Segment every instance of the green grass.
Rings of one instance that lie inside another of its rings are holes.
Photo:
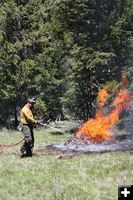
[[[72,135],[60,135],[52,134],[44,129],[45,130],[39,131],[35,131],[35,148],[34,146],[35,155],[31,158],[26,158],[20,159],[18,154],[20,145],[19,146],[6,149],[3,149],[3,152],[0,156],[0,199],[3,200],[117,200],[118,190],[118,185],[129,185],[133,184],[133,155],[131,151],[123,152],[118,152],[98,154],[86,154],[72,156],[70,153],[65,154],[62,152],[48,152],[45,148],[43,149],[45,145],[67,140]],[[0,143],[7,143],[16,142],[22,139],[22,134],[17,132],[13,132],[0,137]],[[41,149],[39,152],[39,148]]]

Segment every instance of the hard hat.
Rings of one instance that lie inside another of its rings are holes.
[[[28,102],[30,103],[34,103],[32,104],[36,103],[36,101],[35,97],[30,97],[29,99],[28,97]]]

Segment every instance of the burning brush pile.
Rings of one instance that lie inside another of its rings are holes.
[[[132,104],[132,96],[127,89],[128,83],[128,82],[125,76],[123,74],[122,79],[122,85],[120,89],[116,91],[115,92],[114,97],[112,101],[109,106],[109,100],[110,94],[114,93],[107,88],[106,87],[101,89],[98,94],[98,106],[97,112],[95,118],[90,119],[82,125],[75,135],[75,137],[71,138],[66,142],[64,142],[57,144],[51,145],[48,147],[52,148],[65,151],[87,152],[100,152],[126,150],[133,149],[133,135],[115,136],[113,135],[112,130],[118,123],[120,118],[120,116],[124,109],[125,110],[129,110]],[[106,115],[104,110],[107,105],[111,108],[109,113],[107,114]]]

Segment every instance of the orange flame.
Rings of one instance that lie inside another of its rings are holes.
[[[105,115],[104,113],[103,106],[107,103],[109,96],[107,89],[103,88],[105,89],[101,89],[98,94],[99,104],[99,108],[98,113],[97,113],[95,118],[90,119],[85,123],[83,125],[78,132],[77,131],[76,137],[81,138],[79,137],[83,136],[87,139],[91,140],[95,143],[101,142],[101,141],[105,140],[109,140],[111,137],[111,133],[110,129],[115,126],[118,122],[119,121],[119,117],[123,109],[127,109],[131,106],[132,102],[132,99],[130,94],[127,89],[121,89],[118,94],[115,98],[112,104],[112,110],[109,115]]]
[[[104,106],[107,102],[109,95],[107,92],[106,88],[104,88],[100,90],[98,94],[99,105]]]

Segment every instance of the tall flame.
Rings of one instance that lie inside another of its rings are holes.
[[[98,94],[99,105],[103,106],[107,103],[109,95],[106,88],[104,88],[100,90]]]
[[[111,108],[112,106],[112,111],[107,115],[104,114],[104,105],[108,102],[109,94],[106,88],[101,89],[98,94],[99,105],[98,106],[99,108],[95,118],[90,119],[85,123],[83,125],[76,134],[76,137],[81,138],[79,137],[83,136],[87,139],[91,140],[95,143],[96,143],[100,142],[104,140],[109,140],[111,137],[111,133],[110,129],[115,126],[118,122],[119,121],[119,117],[123,109],[128,109],[131,105],[132,103],[132,99],[130,94],[127,89],[124,89],[124,84],[127,86],[127,81],[125,77],[123,75],[124,79],[124,83],[122,84],[122,89],[120,89],[120,90],[112,103]]]

